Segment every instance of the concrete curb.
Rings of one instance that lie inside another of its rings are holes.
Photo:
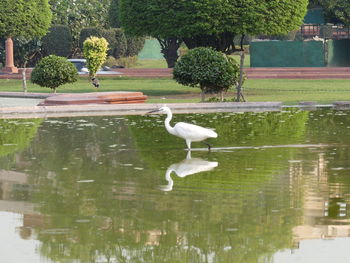
[[[26,98],[41,99],[45,99],[49,97],[66,94],[64,93],[33,93],[15,92],[0,92],[0,97],[11,98]]]
[[[39,118],[62,117],[87,116],[121,115],[141,115],[165,105],[166,104],[153,104],[145,103],[143,104],[99,104],[77,105],[51,106],[40,106],[18,107],[14,107],[0,108],[0,119],[15,118]],[[222,112],[247,112],[276,111],[282,110],[282,102],[224,102],[222,103],[174,103],[168,104],[174,113],[199,113]]]

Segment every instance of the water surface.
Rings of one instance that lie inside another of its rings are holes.
[[[349,148],[350,119],[347,111],[324,109],[315,111],[290,110],[281,112],[175,115],[173,122],[184,121],[215,128],[220,137],[210,141],[214,149],[209,153],[201,143],[193,143],[194,150],[189,154],[185,149],[184,141],[168,134],[163,127],[164,116],[85,117],[48,119],[0,120],[2,132],[0,136],[0,228],[1,262],[233,262],[330,262],[344,262],[350,242],[349,212],[350,174]]]

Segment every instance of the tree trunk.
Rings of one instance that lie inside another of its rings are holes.
[[[205,89],[203,88],[201,88],[201,102],[205,102]]]
[[[224,101],[224,92],[222,89],[219,93],[221,103],[222,102]]]
[[[22,82],[23,92],[26,93],[27,93],[27,89],[26,76],[26,68],[24,65],[24,68],[22,70]]]
[[[168,67],[169,68],[173,68],[178,58],[179,57],[177,52],[182,42],[182,40],[175,37],[171,37],[164,39],[159,39],[158,37],[158,40],[161,46],[161,52],[166,60]]]
[[[237,94],[236,101],[238,102],[242,101],[245,102],[245,98],[244,98],[242,89],[244,73],[243,69],[244,61],[245,53],[244,55],[244,50],[240,52],[240,69],[239,82],[237,86]]]

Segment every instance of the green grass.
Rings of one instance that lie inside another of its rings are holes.
[[[193,92],[199,92],[199,90],[177,84],[174,80],[166,78],[145,79],[116,77],[112,78],[101,77],[100,80],[101,87],[98,89],[94,88],[87,78],[82,78],[75,83],[63,85],[57,89],[57,93],[80,93],[84,92],[107,91],[139,91],[151,96],[180,95],[187,94]],[[0,79],[0,91],[5,91],[22,92],[22,84],[21,80],[4,80]],[[50,93],[51,89],[38,86],[27,81],[28,92]]]
[[[251,55],[247,54],[246,53],[243,66],[246,67],[250,67],[250,56]],[[238,55],[232,55],[232,57],[237,61],[235,62],[240,63],[240,56]]]
[[[148,59],[142,60],[138,59],[137,64],[132,68],[167,68],[167,64],[165,59]]]
[[[142,60],[138,59],[137,64],[132,68],[167,68],[167,64],[165,59],[150,59]],[[250,67],[250,55],[248,54],[249,55],[245,55],[244,66],[245,67]],[[240,58],[239,55],[232,55],[232,56],[237,62],[238,63],[240,62]]]
[[[323,80],[304,80],[298,79],[294,80],[286,79],[250,79],[245,82],[244,93],[247,101],[280,101],[288,105],[297,103],[300,101],[315,101],[319,103],[330,103],[337,100],[346,100],[350,101],[350,80],[341,79]],[[199,102],[200,89],[187,87],[177,84],[174,80],[165,78],[154,79],[122,78],[105,78],[100,79],[101,87],[98,91],[139,91],[149,96],[148,102],[155,103],[194,102]],[[59,93],[68,93],[93,92],[97,91],[86,79],[80,79],[78,82],[57,88]],[[22,92],[22,84],[20,80],[0,80],[0,91],[11,91]],[[28,80],[28,92],[50,92],[51,90],[47,88],[43,88],[32,84]],[[233,99],[234,93],[230,92],[227,97]]]
[[[281,101],[285,104],[294,104],[303,101],[315,101],[319,103],[330,103],[337,100],[350,100],[350,80],[342,79],[307,80],[297,79],[293,80],[287,79],[251,79],[246,82],[244,86],[246,86],[245,93],[249,101]]]

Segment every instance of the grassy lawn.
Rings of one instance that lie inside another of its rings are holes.
[[[137,64],[132,68],[167,68],[167,64],[165,59],[146,59],[142,60],[138,59]]]
[[[319,103],[330,103],[337,100],[350,100],[350,80],[341,79],[323,80],[304,80],[298,79],[294,80],[286,79],[251,79],[246,81],[244,90],[247,101],[280,101],[286,104],[295,104],[301,101],[316,101]],[[158,79],[151,79],[103,78],[100,80],[101,88],[97,91],[138,91],[142,92],[150,97],[148,102],[152,103],[197,102],[200,100],[199,89],[187,87],[178,84],[171,79],[162,78]],[[60,87],[57,92],[61,93],[93,92],[97,90],[85,79],[80,79],[78,82]],[[22,84],[20,80],[0,80],[0,91],[11,91],[22,92]],[[32,84],[28,80],[28,92],[50,92],[50,89],[37,86]],[[228,98],[232,98],[234,94],[230,91]]]
[[[140,60],[140,58],[137,62],[137,64],[132,68],[167,68],[167,64],[165,60],[166,59],[152,59]],[[245,55],[244,66],[245,67],[250,67],[250,55]],[[239,55],[232,55],[232,56],[237,62],[238,63],[240,62],[240,58]]]

